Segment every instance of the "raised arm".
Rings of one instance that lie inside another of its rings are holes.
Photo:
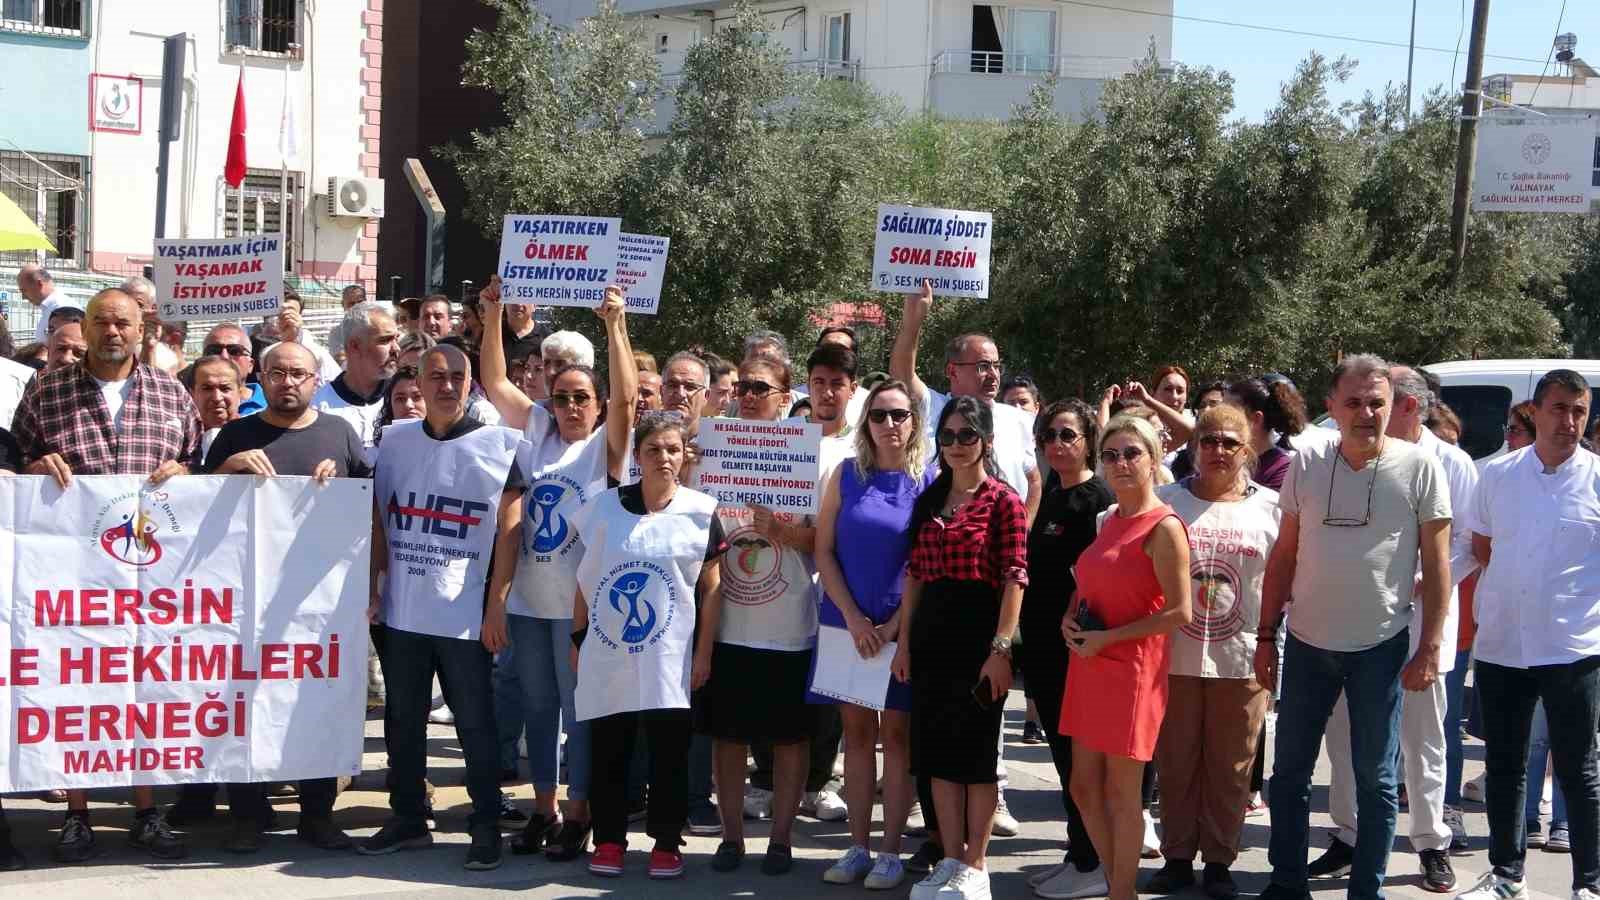
[[[893,347],[889,372],[893,378],[903,381],[910,387],[916,401],[924,404],[927,400],[927,387],[917,374],[918,345],[922,328],[931,309],[933,296],[931,281],[925,279],[920,293],[906,295],[902,322]]]
[[[1172,436],[1173,446],[1180,446],[1188,443],[1193,434],[1194,428],[1185,418],[1180,411],[1168,406],[1149,394],[1141,382],[1134,381],[1129,383],[1127,393],[1134,399],[1151,409],[1167,428]]]
[[[607,471],[612,478],[621,481],[624,462],[627,457],[636,411],[638,376],[626,324],[624,294],[618,286],[612,285],[606,289],[606,295],[597,313],[604,323],[607,339],[609,394],[606,419]]]
[[[523,431],[536,404],[509,380],[503,333],[503,312],[500,300],[500,279],[496,274],[479,294],[484,333],[480,348],[480,379],[486,395],[502,418],[504,426]]]

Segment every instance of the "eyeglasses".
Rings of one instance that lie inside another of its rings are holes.
[[[214,343],[205,345],[203,349],[203,355],[224,355],[232,357],[244,357],[249,355],[250,351],[248,347],[237,344],[226,344]]]
[[[941,430],[938,435],[938,443],[942,446],[948,447],[957,444],[964,446],[970,446],[976,444],[981,438],[980,433],[973,428],[967,427],[956,431],[948,429]]]
[[[969,366],[973,367],[978,375],[997,375],[1003,372],[1003,364],[997,360],[992,361],[988,360],[980,360],[975,362],[960,362],[952,363],[952,365],[960,367]]]
[[[1359,518],[1349,515],[1336,514],[1333,507],[1335,492],[1334,487],[1337,471],[1343,462],[1343,455],[1335,451],[1330,474],[1326,514],[1322,521],[1323,525],[1331,527],[1363,527],[1369,524],[1371,511],[1372,499],[1381,457],[1375,458],[1372,464],[1372,475],[1368,485],[1365,509]]]
[[[1116,465],[1119,461],[1131,464],[1145,455],[1145,450],[1139,446],[1126,446],[1120,452],[1114,449],[1102,450],[1099,455],[1100,461],[1104,466],[1109,467]]]
[[[662,393],[671,393],[683,395],[691,395],[705,389],[705,385],[685,381],[673,380],[667,380],[662,383]]]
[[[1231,454],[1236,452],[1244,446],[1242,441],[1216,434],[1208,434],[1199,438],[1199,442],[1202,447],[1213,450],[1220,448]]]
[[[576,408],[586,407],[595,398],[587,393],[580,392],[576,393],[552,393],[549,397],[549,402],[555,406],[570,406]]]
[[[758,398],[764,398],[774,391],[779,389],[774,386],[760,380],[740,380],[734,382],[733,387],[734,394],[741,397],[748,394]]]
[[[1521,425],[1509,425],[1503,426],[1503,433],[1508,436],[1513,435],[1531,436],[1533,433]]]
[[[1041,444],[1050,444],[1058,441],[1065,444],[1071,444],[1077,441],[1082,435],[1070,428],[1056,429],[1047,427],[1040,430],[1038,439]]]
[[[272,369],[266,372],[266,380],[273,384],[286,384],[292,386],[299,385],[316,376],[315,372],[297,370],[293,371],[288,371],[280,369]]]
[[[867,416],[869,421],[874,424],[883,424],[887,421],[891,421],[896,425],[900,425],[911,417],[912,410],[904,408],[894,408],[890,409],[876,408],[868,411]]]

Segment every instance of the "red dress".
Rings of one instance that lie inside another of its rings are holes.
[[[1070,663],[1060,720],[1060,732],[1091,751],[1144,761],[1152,759],[1166,709],[1169,660],[1169,636],[1162,635],[1111,644],[1094,657],[1073,656]],[[1152,530],[1168,516],[1178,518],[1171,507],[1164,504],[1148,512],[1125,518],[1111,512],[1094,542],[1080,556],[1076,565],[1078,593],[1109,628],[1117,628],[1163,610],[1166,600],[1143,545]]]

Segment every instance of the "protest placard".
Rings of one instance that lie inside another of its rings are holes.
[[[278,233],[231,238],[209,239],[156,239],[153,266],[160,318],[164,321],[187,321],[201,319],[235,319],[272,315],[280,310],[283,275],[283,236]]]
[[[716,497],[723,506],[761,505],[776,511],[800,515],[816,513],[821,425],[796,420],[766,421],[720,418],[702,418],[697,439],[700,461],[695,488]]]
[[[371,483],[340,478],[323,487],[306,477],[180,476],[154,488],[138,476],[77,476],[64,492],[46,477],[0,478],[0,720],[10,727],[0,746],[0,792],[205,782],[273,782],[359,773],[364,719],[370,521],[349,511],[371,508]]]
[[[879,205],[872,280],[869,289],[907,294],[917,291],[924,280],[932,280],[935,295],[988,298],[992,213],[889,205]]]
[[[663,284],[670,239],[666,237],[621,233],[619,237],[619,246],[615,282],[626,290],[626,310],[630,313],[653,315],[657,313]]]
[[[619,218],[568,216],[507,215],[504,219],[499,266],[502,302],[510,304],[596,308],[603,299],[606,286],[615,279],[621,223]]]

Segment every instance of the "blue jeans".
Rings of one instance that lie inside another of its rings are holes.
[[[1462,801],[1460,793],[1464,760],[1462,719],[1464,714],[1463,705],[1466,678],[1471,658],[1471,646],[1457,652],[1453,669],[1445,675],[1446,697],[1447,702],[1444,725],[1446,741],[1446,772],[1444,802],[1446,806],[1459,807]]]
[[[1525,818],[1529,823],[1540,820],[1540,804],[1542,797],[1542,790],[1551,744],[1548,721],[1542,701],[1536,704],[1530,736],[1525,813]],[[1558,777],[1553,785],[1552,802],[1551,829],[1565,828],[1569,822],[1565,797]]]
[[[572,620],[536,618],[509,614],[507,620],[513,649],[513,665],[520,683],[521,712],[527,736],[530,779],[537,792],[553,792],[557,784],[562,730],[564,723],[567,735],[568,799],[582,801],[589,797],[591,760],[589,724],[576,719],[574,704],[575,676],[570,664]]]
[[[1395,833],[1398,808],[1397,766],[1402,696],[1399,675],[1408,657],[1409,631],[1403,630],[1385,642],[1365,651],[1343,652],[1318,649],[1289,634],[1286,644],[1274,762],[1269,799],[1272,823],[1269,848],[1273,884],[1301,893],[1306,892],[1311,782],[1329,716],[1342,691],[1349,698],[1351,751],[1357,800],[1357,838],[1347,896],[1364,900],[1382,897],[1381,887]]]
[[[495,657],[492,682],[493,695],[500,752],[500,768],[504,771],[516,771],[520,757],[518,743],[523,735],[524,727],[520,681],[514,664],[513,647],[509,646]]]

